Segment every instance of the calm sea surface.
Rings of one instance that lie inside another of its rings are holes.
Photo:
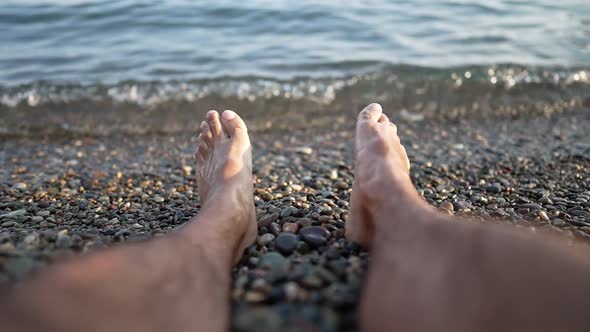
[[[427,68],[419,73],[447,78],[458,75],[463,79],[479,79],[515,84],[519,82],[546,80],[587,80],[585,68],[590,68],[590,0],[535,1],[481,0],[341,1],[273,0],[209,1],[103,0],[3,0],[0,6],[0,105],[13,106],[25,101],[32,105],[48,100],[65,100],[88,96],[144,101],[183,97],[190,100],[212,92],[249,97],[267,94],[294,96],[329,94],[343,86],[353,84],[355,77],[404,70],[412,74],[411,68]]]

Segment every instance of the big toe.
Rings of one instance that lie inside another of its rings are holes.
[[[365,107],[359,114],[356,129],[357,133],[356,136],[356,140],[357,148],[363,145],[372,137],[376,134],[379,122],[384,115],[381,105],[377,103],[372,103]]]
[[[230,138],[246,134],[247,128],[245,123],[238,114],[230,110],[225,110],[222,114],[221,118],[224,131]]]
[[[371,103],[362,110],[359,114],[358,120],[360,124],[367,121],[378,122],[383,112],[381,105],[377,103]]]

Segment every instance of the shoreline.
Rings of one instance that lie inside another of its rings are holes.
[[[194,135],[177,131],[172,133],[133,135],[117,134],[110,136],[63,136],[45,139],[32,137],[2,138],[0,157],[5,167],[0,176],[0,284],[9,284],[61,259],[121,242],[143,240],[162,235],[186,222],[199,208],[194,182]],[[284,124],[275,123],[268,127],[255,125],[251,132],[254,151],[255,194],[260,234],[267,233],[276,236],[285,223],[322,226],[329,234],[328,240],[314,248],[301,239],[293,252],[279,254],[275,240],[261,241],[249,248],[235,271],[232,295],[234,329],[241,331],[273,331],[289,325],[314,331],[355,331],[355,308],[370,255],[343,239],[353,175],[352,161],[354,113],[337,106],[315,117],[311,109],[286,111]],[[389,110],[391,106],[384,105],[386,112],[398,125],[401,139],[412,161],[412,178],[420,193],[431,205],[447,207],[447,213],[485,219],[560,233],[567,238],[590,242],[590,138],[584,128],[590,128],[590,113],[582,100],[573,110],[559,111],[546,116],[542,110],[519,115],[444,117],[430,115],[417,122]],[[308,121],[316,124],[307,128],[295,125]],[[194,125],[199,125],[199,115],[193,112]]]

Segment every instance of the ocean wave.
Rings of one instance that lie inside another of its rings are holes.
[[[287,80],[251,76],[179,81],[126,81],[113,84],[99,84],[54,83],[43,81],[10,87],[0,87],[0,106],[7,108],[28,107],[34,108],[49,104],[67,104],[78,101],[109,102],[115,104],[134,104],[144,107],[151,107],[170,102],[195,102],[211,96],[251,101],[259,99],[282,99],[299,100],[304,99],[323,104],[329,104],[336,99],[338,92],[346,88],[362,87],[370,94],[370,89],[385,90],[389,88],[396,89],[399,84],[434,81],[452,88],[474,85],[491,89],[511,89],[532,84],[543,84],[557,86],[567,86],[573,84],[590,84],[590,70],[581,68],[553,68],[507,65],[491,66],[474,66],[439,69],[411,66],[390,66],[382,65],[380,70],[342,77],[307,78],[303,77]],[[371,87],[365,87],[369,82]]]

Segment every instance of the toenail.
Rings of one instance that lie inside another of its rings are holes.
[[[236,117],[236,113],[230,110],[225,110],[222,115],[222,117],[226,120],[231,120],[235,118]]]
[[[209,118],[213,116],[216,111],[215,110],[211,110],[207,112],[206,117]]]
[[[373,103],[369,104],[366,108],[367,109],[373,109],[377,107],[381,107],[381,105],[377,103]]]

